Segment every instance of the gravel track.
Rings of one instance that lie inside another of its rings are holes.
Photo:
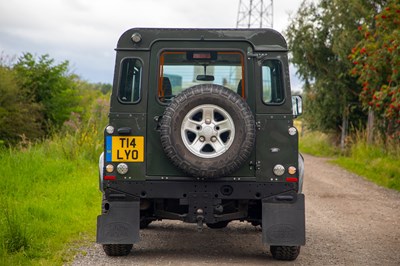
[[[292,262],[282,262],[273,260],[268,248],[261,243],[261,228],[252,226],[248,223],[231,222],[226,229],[218,230],[206,228],[201,232],[197,231],[196,225],[173,221],[153,222],[148,229],[142,230],[140,234],[142,241],[135,245],[131,253],[126,257],[111,258],[106,256],[102,250],[101,246],[93,243],[90,247],[84,248],[71,264],[74,265],[382,265],[400,265],[400,193],[380,187],[327,162],[327,159],[305,155],[305,175],[304,192],[306,196],[306,216],[307,242],[296,261]]]

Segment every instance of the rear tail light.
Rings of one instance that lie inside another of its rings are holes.
[[[106,171],[109,173],[112,173],[114,170],[114,166],[112,164],[108,164],[106,167]]]
[[[128,165],[124,163],[121,163],[117,165],[117,172],[122,175],[126,174],[128,171]]]
[[[288,173],[291,175],[294,175],[297,171],[296,167],[292,166],[291,165],[288,169]]]
[[[276,165],[275,165],[273,169],[273,173],[277,176],[281,176],[285,173],[285,169],[283,165],[278,164]]]

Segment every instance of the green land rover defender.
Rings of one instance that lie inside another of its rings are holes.
[[[301,245],[305,245],[305,218],[304,197],[302,193],[303,171],[303,160],[298,150],[298,132],[292,120],[302,112],[302,104],[300,96],[291,96],[287,51],[287,45],[282,35],[272,29],[165,29],[133,28],[122,34],[117,45],[113,89],[110,102],[109,123],[104,130],[104,153],[99,157],[100,187],[103,194],[102,212],[97,221],[97,242],[102,244],[106,254],[112,256],[127,255],[139,240],[139,231],[155,220],[173,219],[197,225],[200,229],[205,225],[212,229],[224,228],[233,220],[245,221],[262,228],[262,242],[269,246],[273,257],[282,260],[293,260],[297,258]]]

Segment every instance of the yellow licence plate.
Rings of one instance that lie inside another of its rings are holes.
[[[106,136],[106,162],[144,162],[144,136]]]

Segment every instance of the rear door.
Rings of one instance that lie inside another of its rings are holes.
[[[245,42],[207,42],[185,41],[177,42],[159,41],[154,44],[151,49],[149,82],[148,103],[147,137],[146,142],[148,158],[146,162],[147,171],[147,175],[157,179],[162,178],[185,178],[186,175],[181,170],[174,166],[166,156],[161,145],[160,136],[158,129],[158,122],[164,111],[168,105],[172,97],[176,96],[179,92],[200,82],[207,82],[222,85],[238,93],[245,98],[253,112],[255,112],[254,91],[248,90],[249,86],[253,86],[252,81],[248,82],[253,73],[253,66],[247,62],[248,59],[244,51],[247,51],[249,44]],[[246,163],[236,172],[230,176],[248,178],[254,177],[255,171],[252,165],[255,160],[255,151]],[[226,66],[220,65],[213,65],[213,61],[217,60],[218,56],[228,62]],[[200,76],[214,76],[214,81],[207,80],[199,81],[196,77]],[[194,65],[192,57],[204,57],[201,64]],[[187,62],[177,60],[180,58],[184,58],[189,53],[193,53]],[[210,62],[206,64],[207,56]],[[237,64],[231,63],[237,59]]]

